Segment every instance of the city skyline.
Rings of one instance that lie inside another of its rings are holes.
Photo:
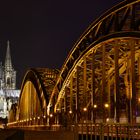
[[[60,69],[67,56],[69,52],[72,48],[75,43],[87,27],[97,18],[102,15],[105,11],[123,0],[117,0],[105,1],[99,0],[95,2],[91,0],[85,1],[68,1],[70,2],[63,1],[59,2],[55,1],[30,1],[30,2],[22,1],[16,1],[8,2],[6,1],[1,4],[0,11],[1,22],[0,23],[0,50],[1,48],[0,57],[0,61],[5,61],[3,60],[6,50],[6,43],[8,39],[10,41],[11,53],[12,60],[13,66],[17,71],[17,75],[18,79],[17,82],[17,86],[20,88],[23,77],[27,69],[34,67],[39,67],[58,68]]]

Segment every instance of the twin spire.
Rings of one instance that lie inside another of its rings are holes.
[[[12,70],[12,63],[11,58],[10,47],[10,43],[8,39],[7,44],[7,48],[5,60],[5,69],[8,70]]]

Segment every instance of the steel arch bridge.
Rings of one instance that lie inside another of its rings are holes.
[[[55,124],[62,124],[66,116],[67,122],[78,123],[90,122],[101,123],[140,123],[140,0],[126,0],[109,10],[90,25],[88,29],[83,34],[75,44],[64,63],[60,72],[51,70],[51,77],[48,76],[48,69],[32,69],[28,71],[24,78],[20,98],[16,115],[15,122],[8,124],[15,125],[33,125],[46,123],[48,125],[52,123]]]
[[[35,125],[36,119],[38,119],[41,117],[45,117],[47,114],[47,104],[48,106],[50,96],[56,82],[57,76],[58,78],[59,71],[55,69],[41,68],[34,68],[36,69],[31,69],[27,71],[24,77],[22,85],[21,92],[17,109],[15,112],[15,108],[14,106],[10,112],[11,115],[9,117],[9,123],[11,122],[10,120],[15,121],[19,120],[19,123],[23,123],[26,121],[32,121],[32,125]],[[12,116],[15,116],[15,119],[13,119],[14,117]]]

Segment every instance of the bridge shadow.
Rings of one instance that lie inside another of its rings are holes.
[[[6,138],[6,140],[24,140],[24,132],[21,130],[16,130],[15,133]]]

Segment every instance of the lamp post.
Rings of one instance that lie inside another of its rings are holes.
[[[93,106],[94,112],[94,122],[96,122],[96,110],[98,106],[96,105],[98,104],[94,104]]]
[[[108,112],[109,104],[107,103],[104,104],[105,110],[105,121],[107,121],[108,123],[109,119],[108,116]]]
[[[85,107],[83,108],[84,118],[84,122],[87,122],[87,108]]]
[[[46,116],[44,114],[43,119],[43,125],[46,125]]]

